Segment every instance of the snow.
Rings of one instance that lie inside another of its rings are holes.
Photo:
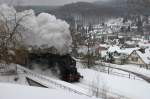
[[[150,89],[150,84],[149,84],[146,82],[136,80],[132,80],[127,78],[124,78],[116,76],[110,75],[103,73],[88,69],[79,69],[80,73],[84,76],[84,80],[80,82],[84,84],[86,83],[87,84],[92,84],[94,80],[95,84],[98,83],[97,86],[100,88],[104,88],[102,87],[106,86],[106,89],[110,92],[118,94],[132,99],[150,99],[150,93],[149,95]],[[98,80],[99,78],[99,82],[97,82]]]
[[[0,82],[11,83],[24,85],[28,85],[28,83],[26,79],[26,77],[33,80],[34,81],[35,81],[49,88],[59,89],[60,90],[67,91],[81,95],[90,96],[88,93],[88,91],[82,88],[71,84],[67,82],[62,81],[57,79],[52,78],[47,75],[48,76],[41,75],[30,70],[19,65],[17,65],[17,74],[8,75],[4,74],[6,75],[0,75]],[[17,81],[14,80],[17,78]]]
[[[17,70],[17,75],[16,73],[8,74],[7,73],[5,74],[4,72],[10,72],[5,70],[1,69],[3,70],[0,69],[0,82],[1,82],[5,83],[3,82],[7,83],[11,83],[24,85],[28,85],[28,83],[26,81],[26,77],[23,72],[24,71],[22,71],[18,69]],[[7,66],[6,70],[7,69],[10,67],[10,69],[14,69],[14,66],[11,65],[12,66],[8,65],[10,66]],[[0,67],[2,67],[2,64],[0,64]],[[5,67],[6,67],[6,66],[5,65]],[[15,69],[16,69],[16,68],[15,67]],[[16,79],[18,80],[15,80]]]
[[[108,52],[114,52],[121,49],[120,48],[119,46],[111,46],[110,48],[109,46]]]
[[[110,19],[106,22],[107,26],[118,26],[119,27],[124,26],[128,26],[132,24],[132,21],[131,20],[127,20],[127,22],[123,23],[123,18],[113,18],[111,19]]]
[[[144,81],[143,79],[135,75],[128,72],[127,72],[113,68],[108,67],[110,66],[107,67],[99,65],[95,65],[92,69],[100,72],[106,73],[112,75],[118,76],[121,77],[135,80]]]
[[[84,79],[79,83],[75,83],[76,86],[72,86],[70,83],[69,85],[65,82],[62,82],[61,80],[61,84],[65,86],[69,86],[71,88],[78,90],[82,91],[80,92],[85,92],[91,94],[90,91],[91,93],[90,89],[93,83],[101,89],[99,90],[102,90],[104,86],[108,89],[108,93],[114,95],[114,94],[121,97],[125,97],[133,99],[149,99],[150,97],[149,90],[150,92],[150,86],[147,82],[140,80],[133,80],[128,78],[120,77],[109,74],[103,73],[88,69],[78,69],[78,70],[84,77]],[[126,74],[128,73],[119,71],[115,70],[115,72],[124,73],[122,74]],[[79,61],[77,64],[78,65],[82,65]],[[56,79],[57,80],[55,81],[60,83],[60,81]],[[82,68],[84,66],[79,66],[79,68]],[[99,83],[99,85],[96,84]]]
[[[132,45],[137,43],[134,41],[126,41],[125,43],[129,45]]]
[[[107,50],[102,50],[101,52],[100,50],[101,56],[101,57],[105,57],[107,54]]]
[[[64,90],[72,92],[79,94],[86,95],[86,96],[90,96],[87,91],[88,90],[86,90],[82,88],[71,84],[67,82],[52,78],[50,78],[50,77],[38,74],[30,70],[25,68],[18,65],[17,64],[18,69],[19,69],[26,72],[26,77],[30,77],[29,78],[38,82],[48,87],[53,88]]]
[[[129,55],[135,50],[140,49],[138,48],[128,48],[120,49],[120,47],[118,46],[111,46],[110,48],[109,46],[108,52],[111,52],[112,53],[116,51],[119,53],[120,53],[124,54]]]
[[[139,42],[139,44],[138,42],[139,47],[149,47],[150,49],[150,43]]]
[[[145,49],[145,53],[139,52],[141,51],[136,51],[137,53],[146,64],[150,64],[150,47],[149,49]]]
[[[109,48],[110,45],[104,44],[99,44],[100,47]]]
[[[0,94],[0,99],[9,99],[10,95],[12,97],[11,99],[20,99],[18,98],[25,99],[23,98],[29,99],[33,97],[33,99],[35,98],[37,99],[42,98],[47,99],[47,97],[54,97],[54,99],[60,98],[59,96],[60,95],[64,94],[75,95],[74,99],[75,98],[78,98],[75,96],[79,96],[79,99],[81,94],[77,95],[77,94],[70,93],[72,89],[73,90],[80,93],[82,93],[84,94],[80,97],[83,99],[88,99],[87,95],[91,96],[91,87],[93,83],[95,87],[96,86],[101,90],[103,90],[104,87],[106,89],[108,94],[115,95],[119,97],[129,98],[134,99],[149,99],[150,97],[150,93],[149,95],[150,89],[150,84],[149,84],[146,82],[138,80],[132,80],[128,78],[125,78],[112,75],[111,74],[109,75],[105,73],[98,72],[94,70],[88,69],[78,69],[78,71],[85,77],[78,83],[74,83],[74,85],[57,79],[51,78],[47,75],[45,74],[46,76],[35,73],[30,70],[27,69],[18,65],[18,70],[19,76],[18,74],[19,79],[17,84],[23,84],[23,82],[27,85],[25,78],[26,77],[28,77],[44,85],[49,86],[53,86],[48,88],[56,88],[54,89],[45,89],[50,91],[48,92],[43,91],[44,89],[41,88],[27,87],[25,88],[21,86],[17,85],[12,85],[13,87],[18,86],[15,88],[11,88],[11,86],[9,88],[9,84],[0,85],[0,89],[5,89],[4,91],[0,90],[1,93],[5,93],[4,94]],[[17,77],[12,75],[10,76],[0,76],[0,81],[2,82],[16,83],[13,78]],[[67,99],[68,98],[70,98],[70,96],[63,95],[67,97],[60,96]],[[52,85],[49,81],[52,81],[56,83]],[[26,72],[26,74],[21,73],[25,70]],[[79,61],[77,65],[79,65],[81,64]],[[30,90],[32,94],[29,94],[27,93],[29,92],[30,93]],[[37,94],[37,93],[41,93],[40,96],[37,96],[40,94]],[[52,96],[53,94],[57,96],[56,97]],[[22,87],[21,90],[17,88]],[[10,90],[6,89],[8,88],[12,89]],[[38,91],[34,91],[35,88]],[[18,90],[19,90],[19,92],[15,91]],[[57,91],[57,95],[55,94]],[[8,94],[9,92],[10,94],[9,96]],[[26,93],[29,95],[27,95],[24,93]],[[35,97],[35,94],[33,93],[36,93],[36,95]],[[25,94],[25,95],[26,96],[22,95],[23,94]],[[49,93],[48,95],[46,94]]]
[[[150,70],[144,69],[146,68],[141,68],[137,65],[132,64],[120,65],[114,64],[110,64],[110,66],[119,68],[131,71],[137,73],[144,75],[148,77],[150,77]]]
[[[121,53],[128,55],[129,55],[135,50],[140,49],[138,48],[124,48],[126,49],[121,49],[116,52]]]
[[[93,99],[97,99],[93,97],[82,96],[84,95],[79,95],[67,92],[60,90],[54,90],[54,89],[52,90],[44,88],[34,87],[24,86],[9,84],[0,83],[0,99],[51,99],[49,98],[56,99],[63,99],[61,98],[66,99],[90,99],[88,98]]]
[[[21,74],[17,75],[6,75],[8,76],[4,75],[0,75],[0,82],[6,83],[10,83],[24,85],[28,85],[27,81],[26,83],[26,79],[25,75]],[[18,78],[18,80],[16,82],[15,79]]]

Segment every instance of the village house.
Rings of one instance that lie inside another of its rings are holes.
[[[150,22],[148,21],[149,22],[145,22],[143,25],[143,31],[145,40],[146,40],[150,41]]]
[[[146,67],[144,68],[150,69],[150,48],[146,49],[135,50],[129,55],[128,59],[128,63],[140,65],[138,66],[142,67]]]
[[[118,46],[110,46],[109,49],[108,49],[106,54],[103,54],[103,57],[105,57],[109,55],[111,53],[112,54],[113,62],[113,63],[121,65],[127,63],[128,59],[128,57],[134,50],[138,50],[140,48],[121,48]]]

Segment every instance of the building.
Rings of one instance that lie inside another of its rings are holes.
[[[128,59],[128,63],[140,65],[140,67],[144,67],[148,69],[150,69],[150,49],[141,49],[139,50],[135,50],[129,55]]]
[[[128,57],[133,51],[139,49],[137,48],[122,48],[122,49],[118,46],[113,46],[109,47],[109,48],[107,52],[108,54],[109,52],[108,57],[110,53],[111,54],[113,58],[113,63],[121,65],[127,63]]]
[[[17,66],[15,64],[11,64],[11,66],[6,64],[0,64],[0,75],[12,75],[17,73]]]
[[[144,36],[145,40],[149,40],[150,42],[150,24],[146,24],[143,26]]]

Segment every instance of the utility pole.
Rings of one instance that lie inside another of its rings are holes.
[[[90,66],[90,40],[91,38],[89,33],[87,36],[87,41],[88,53],[87,52],[88,56],[87,58],[88,64],[88,69]]]
[[[89,41],[88,44],[88,69],[90,66],[90,50]]]

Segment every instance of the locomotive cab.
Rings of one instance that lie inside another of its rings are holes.
[[[76,65],[76,61],[75,61],[69,54],[65,55],[61,57],[62,61],[62,64],[59,66],[63,68],[62,69],[61,72],[62,70],[61,79],[68,82],[77,82],[81,79],[79,78],[83,78],[82,77],[78,71],[77,70]]]

